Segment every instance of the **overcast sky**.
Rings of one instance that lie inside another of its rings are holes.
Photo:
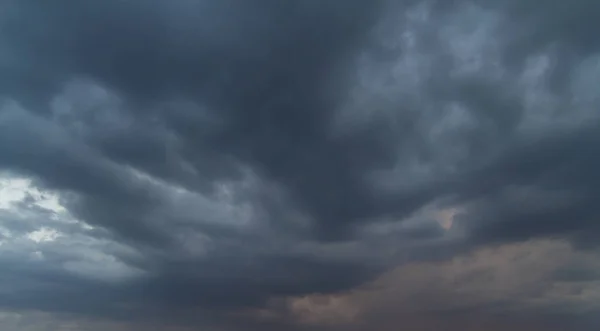
[[[304,331],[529,331],[598,330],[600,319],[600,0],[0,0],[0,330],[5,331]]]

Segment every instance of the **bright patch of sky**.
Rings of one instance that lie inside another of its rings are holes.
[[[56,213],[66,213],[67,211],[61,204],[58,195],[42,191],[33,185],[32,180],[24,177],[14,177],[6,173],[2,174],[0,172],[0,209],[10,210],[18,206],[15,206],[26,199],[31,199],[33,204],[37,207]]]
[[[37,243],[44,242],[49,242],[54,241],[62,235],[57,231],[53,229],[45,228],[40,228],[39,230],[33,231],[27,234],[27,238]]]
[[[95,228],[74,218],[61,202],[60,194],[40,189],[30,178],[16,176],[6,173],[0,173],[0,265],[3,259],[19,259],[33,263],[48,263],[56,265],[54,261],[58,261],[64,271],[85,278],[110,282],[119,281],[143,275],[143,270],[127,265],[121,259],[124,255],[131,257],[140,257],[136,250],[100,237],[88,231]]]

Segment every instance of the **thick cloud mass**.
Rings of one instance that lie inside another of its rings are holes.
[[[598,1],[516,0],[397,1],[325,0],[129,0],[0,0],[0,323],[12,330],[238,330],[397,330],[501,330],[593,330],[600,322],[600,210],[595,202],[600,195],[600,44],[596,37],[600,8]]]

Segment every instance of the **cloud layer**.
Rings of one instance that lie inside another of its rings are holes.
[[[277,1],[273,0],[67,1],[4,0],[0,2],[0,303],[0,320],[14,330],[62,329],[169,330],[204,328],[217,330],[276,329],[369,330],[373,329],[474,330],[496,327],[520,330],[592,330],[598,321],[600,268],[598,208],[600,151],[600,44],[594,38],[600,7],[595,0],[579,0],[567,5],[559,1],[379,1],[339,0]]]

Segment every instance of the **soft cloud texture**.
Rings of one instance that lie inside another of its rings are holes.
[[[10,330],[232,330],[494,330],[595,330],[600,323],[600,266],[598,210],[600,150],[600,46],[595,37],[600,6],[592,0],[560,1],[465,0],[447,1],[272,0],[72,1],[2,0],[0,4],[0,287],[0,322]]]

